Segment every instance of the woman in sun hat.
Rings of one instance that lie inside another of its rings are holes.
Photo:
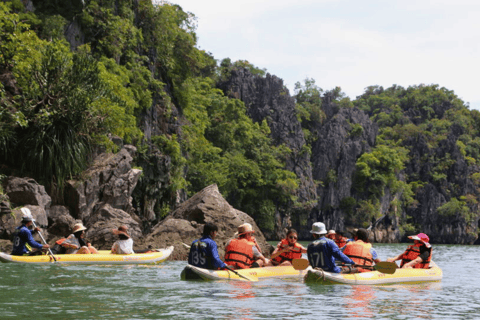
[[[429,242],[429,237],[424,233],[419,233],[419,234],[407,237],[410,239],[414,240],[414,244],[407,247],[406,251],[399,255],[393,258],[388,258],[387,261],[392,262],[399,260],[401,260],[401,268],[429,268],[429,264],[431,260],[432,256],[432,248]]]
[[[66,254],[95,254],[99,252],[93,247],[91,245],[88,241],[84,239],[86,227],[82,223],[78,223],[73,226],[72,230],[72,234],[69,235],[65,240],[61,242],[61,246],[67,249]]]
[[[112,232],[116,235],[118,235],[119,239],[113,245],[111,249],[111,252],[115,254],[131,254],[135,253],[133,249],[133,241],[129,234],[128,233],[128,228],[126,225],[122,225],[117,229],[113,229]]]

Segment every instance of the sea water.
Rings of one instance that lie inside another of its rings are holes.
[[[478,267],[480,263],[480,246],[433,245],[433,260],[443,269],[443,281],[419,284],[361,286],[339,285],[324,286],[316,284],[307,284],[298,279],[262,279],[257,282],[229,281],[217,281],[205,282],[180,280],[180,271],[186,266],[186,261],[169,261],[157,266],[66,266],[55,264],[38,266],[15,264],[0,264],[0,319],[308,319],[480,319],[480,283]],[[374,244],[381,260],[400,254],[408,244]]]

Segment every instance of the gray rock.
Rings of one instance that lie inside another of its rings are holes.
[[[38,184],[34,179],[28,178],[24,178],[9,176],[4,183],[4,189],[11,203],[18,206],[28,205],[39,206],[47,210],[50,206],[52,201],[50,196],[46,192],[44,186]]]
[[[192,241],[200,237],[203,231],[203,226],[208,222],[216,224],[219,229],[217,236],[215,240],[218,246],[220,257],[223,258],[226,244],[235,235],[238,226],[244,223],[251,223],[255,231],[255,237],[263,252],[269,252],[271,245],[268,244],[264,236],[252,218],[245,213],[235,209],[229,205],[219,192],[217,185],[210,185],[202,190],[180,205],[180,207],[170,214],[153,228],[151,233],[138,245],[142,246],[151,245],[156,248],[165,247],[174,245],[175,249],[172,259],[183,260],[187,259],[188,253],[188,249],[184,244],[190,245]]]

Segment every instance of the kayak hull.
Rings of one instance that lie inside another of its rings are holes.
[[[171,246],[164,249],[160,249],[156,252],[133,254],[124,255],[120,254],[113,254],[106,250],[100,250],[98,254],[61,254],[55,255],[56,262],[50,255],[26,256],[15,256],[0,252],[0,261],[4,263],[45,264],[54,263],[80,265],[120,265],[143,264],[158,264],[163,262],[170,256],[175,247]]]
[[[296,278],[302,279],[306,274],[306,270],[296,270],[291,266],[278,266],[274,267],[268,267],[244,269],[240,269],[234,270],[238,273],[249,279],[274,278]],[[229,270],[210,270],[197,267],[188,264],[183,270],[181,274],[181,280],[200,280],[204,281],[219,280],[234,280],[245,281],[247,280]]]
[[[387,274],[376,271],[352,274],[342,274],[326,272],[322,270],[316,270],[309,267],[305,278],[305,282],[329,285],[330,284],[368,285],[380,285],[402,283],[417,283],[441,281],[443,274],[442,270],[434,263],[432,261],[430,269],[421,269],[411,268],[405,269],[397,268],[394,274]]]

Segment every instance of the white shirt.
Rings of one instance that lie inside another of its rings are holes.
[[[133,248],[133,239],[131,238],[124,240],[118,240],[113,244],[112,249],[111,248],[112,253],[121,254],[132,254],[134,253]]]

